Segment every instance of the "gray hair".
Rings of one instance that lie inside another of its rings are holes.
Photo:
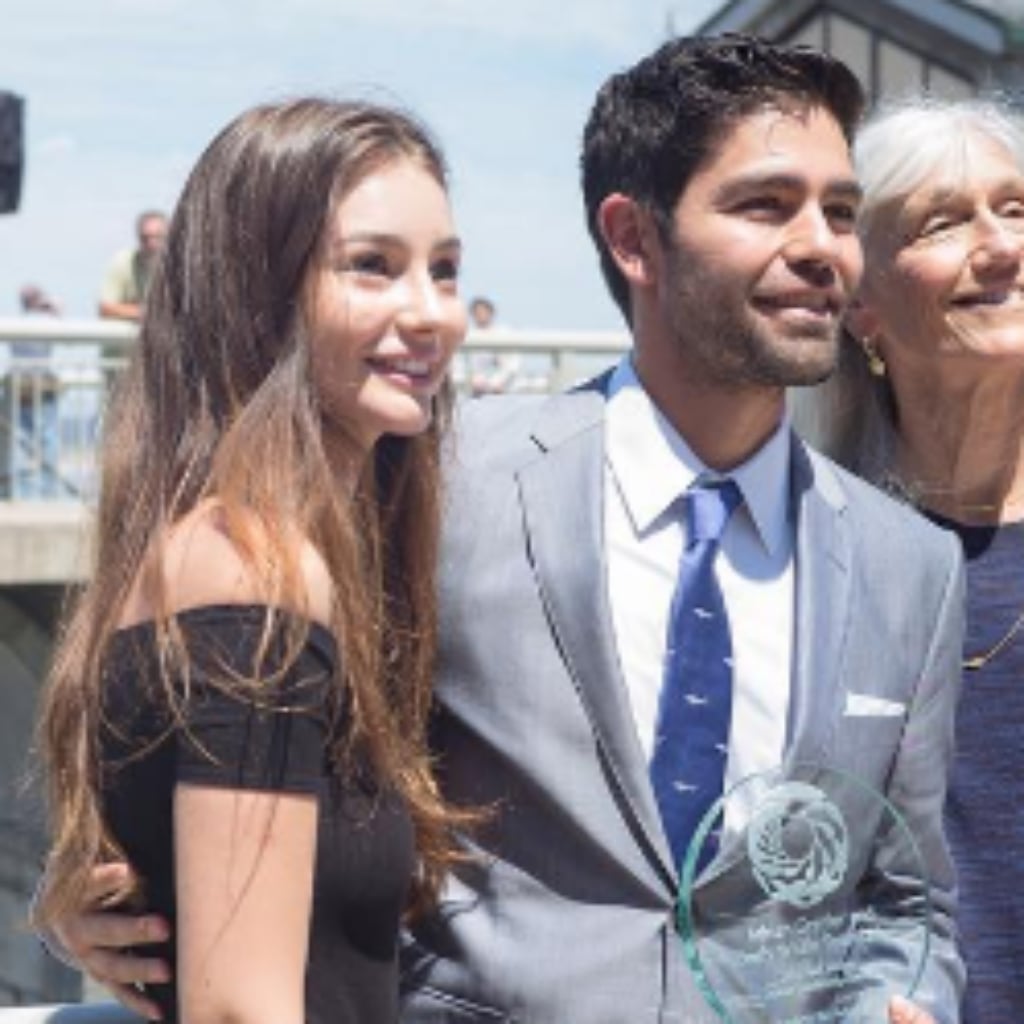
[[[901,203],[928,178],[939,171],[950,184],[960,181],[971,171],[971,158],[978,141],[990,140],[1004,148],[1020,167],[1024,169],[1024,124],[1009,106],[994,96],[960,101],[944,101],[928,95],[916,95],[884,105],[865,122],[854,143],[854,160],[863,192],[860,222],[861,238],[869,238],[879,215],[894,203]]]
[[[990,140],[1004,148],[1024,171],[1024,122],[1005,100],[997,96],[955,101],[943,100],[927,94],[916,94],[882,105],[865,123],[854,142],[854,162],[864,194],[857,228],[866,249],[865,274],[873,272],[871,243],[879,231],[891,226],[890,215],[927,179],[938,172],[952,185],[969,175],[978,142]],[[838,368],[831,379],[805,395],[790,394],[794,421],[802,434],[846,467],[908,500],[915,499],[913,483],[898,480],[893,469],[893,453],[898,430],[896,401],[888,378],[871,376],[859,342],[844,330]]]

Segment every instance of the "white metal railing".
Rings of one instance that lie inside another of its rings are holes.
[[[127,358],[137,334],[133,325],[116,321],[25,317],[0,319],[0,501],[80,501],[92,498],[95,488],[95,446],[108,385]],[[629,343],[626,335],[618,332],[494,329],[471,332],[453,367],[453,378],[460,393],[477,395],[498,392],[546,392],[560,389],[588,376],[617,359]]]
[[[91,497],[95,484],[95,445],[108,383],[123,363],[136,335],[132,325],[113,321],[69,320],[47,317],[0,319],[0,500],[79,501]]]

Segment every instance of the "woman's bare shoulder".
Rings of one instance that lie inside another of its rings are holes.
[[[260,568],[272,546],[255,518],[246,521],[245,513],[234,513],[234,526],[243,525],[244,539],[233,534],[223,507],[213,499],[202,503],[176,523],[167,533],[158,563],[152,567],[162,573],[163,605],[169,614],[198,606],[232,604],[260,604],[270,600]],[[311,618],[326,623],[330,622],[333,587],[326,563],[312,543],[297,534],[281,551],[291,550],[297,559],[299,585],[303,592],[292,595],[286,603]],[[154,610],[146,596],[147,587],[136,585],[121,618],[127,620],[152,617]]]

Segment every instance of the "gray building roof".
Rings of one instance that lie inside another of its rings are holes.
[[[1010,42],[1018,48],[1024,47],[1024,0],[961,0],[964,7],[970,7],[987,16],[993,16],[1002,22],[1004,31]]]
[[[881,39],[918,54],[970,82],[975,89],[998,88],[1020,95],[1024,90],[1024,0],[728,0],[696,30],[698,34],[717,34],[730,31],[742,31],[781,41],[798,38],[807,25],[816,19],[838,18],[857,25]]]

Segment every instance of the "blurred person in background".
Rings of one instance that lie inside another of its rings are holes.
[[[468,372],[468,391],[474,396],[512,392],[546,392],[550,386],[552,361],[549,355],[542,353],[520,353],[506,350],[463,351],[459,361],[464,364],[459,371],[464,378]],[[484,296],[477,296],[468,304],[472,333],[486,345],[488,334],[501,327],[496,318],[497,313],[494,301]]]
[[[19,290],[19,299],[22,315],[60,316],[62,312],[60,305],[55,301],[39,286],[35,284],[26,284]]]
[[[138,215],[136,222],[137,245],[116,254],[102,283],[98,312],[100,317],[138,322],[141,318],[148,287],[165,244],[167,232],[167,218],[161,211],[149,210]]]
[[[460,355],[457,383],[464,383],[472,396],[501,393],[510,390],[519,367],[520,358],[516,353],[484,349],[480,350],[464,350]],[[486,346],[487,334],[499,326],[496,320],[496,306],[490,298],[476,295],[468,304],[471,337],[477,338]]]
[[[496,308],[492,300],[483,296],[477,296],[470,301],[469,306],[470,325],[473,330],[485,331],[495,327]]]
[[[4,449],[0,459],[4,478],[3,494],[16,499],[52,498],[61,493],[58,467],[59,449],[59,430],[58,413],[60,382],[53,363],[54,346],[43,337],[6,342],[0,348],[0,372],[3,378],[2,409],[0,413],[0,432]],[[42,320],[61,317],[61,307],[38,284],[28,283],[19,288],[18,299],[22,316]]]

